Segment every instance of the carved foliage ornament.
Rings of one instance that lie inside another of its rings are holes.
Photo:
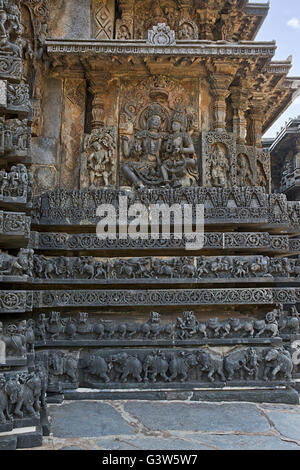
[[[148,44],[150,44],[160,46],[171,46],[176,44],[175,37],[175,32],[168,26],[164,23],[160,23],[156,26],[153,26],[152,30],[148,30],[148,41],[147,39]]]

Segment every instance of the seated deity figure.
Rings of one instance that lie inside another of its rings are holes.
[[[193,176],[187,177],[188,171],[196,169],[195,151],[191,136],[186,132],[187,124],[187,119],[184,112],[180,109],[175,111],[172,120],[170,133],[161,131],[162,121],[158,107],[155,105],[147,112],[147,129],[136,133],[131,141],[125,135],[123,138],[123,152],[125,157],[135,159],[138,161],[132,161],[123,165],[123,172],[126,178],[136,187],[155,187],[160,186],[171,187],[182,186],[182,180],[186,178],[185,186],[191,185],[191,181],[194,181]]]
[[[167,182],[173,187],[185,185],[189,186],[194,179],[194,177],[187,178],[187,174],[191,169],[191,172],[196,169],[197,165],[195,157],[195,148],[190,134],[186,132],[187,126],[187,117],[182,109],[178,108],[173,114],[171,124],[171,133],[168,135],[165,147],[165,153],[167,158],[163,161],[162,167],[162,171],[164,179]]]
[[[154,106],[147,112],[147,128],[148,129],[136,132],[131,142],[127,136],[123,136],[123,153],[126,158],[134,158],[139,161],[134,161],[124,164],[122,168],[125,177],[136,187],[147,187],[156,186],[164,181],[163,180],[161,169],[161,162],[160,158],[162,145],[164,134],[161,130],[162,121],[158,109]]]

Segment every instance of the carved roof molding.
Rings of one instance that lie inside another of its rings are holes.
[[[170,46],[154,46],[143,40],[110,41],[80,40],[46,39],[47,51],[49,55],[87,55],[91,56],[108,55],[142,55],[146,56],[151,55],[167,55],[203,57],[262,57],[271,58],[275,55],[276,45],[275,41],[265,42],[257,42],[245,41],[237,43],[227,43],[223,41],[211,42],[213,41],[199,41],[195,42],[177,41],[176,45]]]
[[[168,24],[174,30],[183,19],[192,21],[196,26],[199,31],[199,35],[198,39],[223,39],[237,41],[241,39],[248,40],[253,40],[267,15],[269,8],[269,4],[262,4],[258,3],[252,4],[245,0],[145,0],[118,0],[118,8],[122,18],[132,17],[134,36],[137,39],[145,38],[149,29],[159,22]]]
[[[284,147],[291,148],[291,141],[295,140],[296,138],[300,139],[300,116],[296,117],[298,118],[289,119],[286,123],[284,127],[282,127],[269,149],[272,154],[277,154],[278,151],[282,151]]]

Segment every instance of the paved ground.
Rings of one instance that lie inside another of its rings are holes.
[[[75,402],[67,401],[60,405],[50,405],[49,409],[52,423],[52,435],[44,438],[43,446],[35,450],[175,450],[300,450],[300,406],[291,405],[240,403],[224,403],[140,401],[85,401]]]

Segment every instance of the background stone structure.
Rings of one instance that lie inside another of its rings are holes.
[[[263,393],[264,401],[298,403],[299,376],[300,292],[299,244],[300,214],[297,186],[298,120],[291,121],[269,149],[261,137],[299,92],[300,79],[288,76],[292,61],[273,61],[276,42],[255,42],[255,37],[268,12],[268,5],[248,4],[246,0],[158,0],[154,2],[126,0],[3,0],[0,4],[0,283],[0,433],[15,431],[6,441],[10,447],[34,447],[49,430],[46,403],[79,398],[81,387],[95,389],[97,398],[113,397],[165,399],[179,398],[183,390],[198,400],[219,396],[228,399],[232,387],[241,399],[259,401]],[[204,205],[205,229],[203,250],[186,251],[184,239],[99,240],[96,235],[97,206],[110,203],[119,210],[119,196],[128,196],[129,204],[142,203],[147,207],[154,203]],[[17,434],[20,427],[28,429],[28,433]]]

